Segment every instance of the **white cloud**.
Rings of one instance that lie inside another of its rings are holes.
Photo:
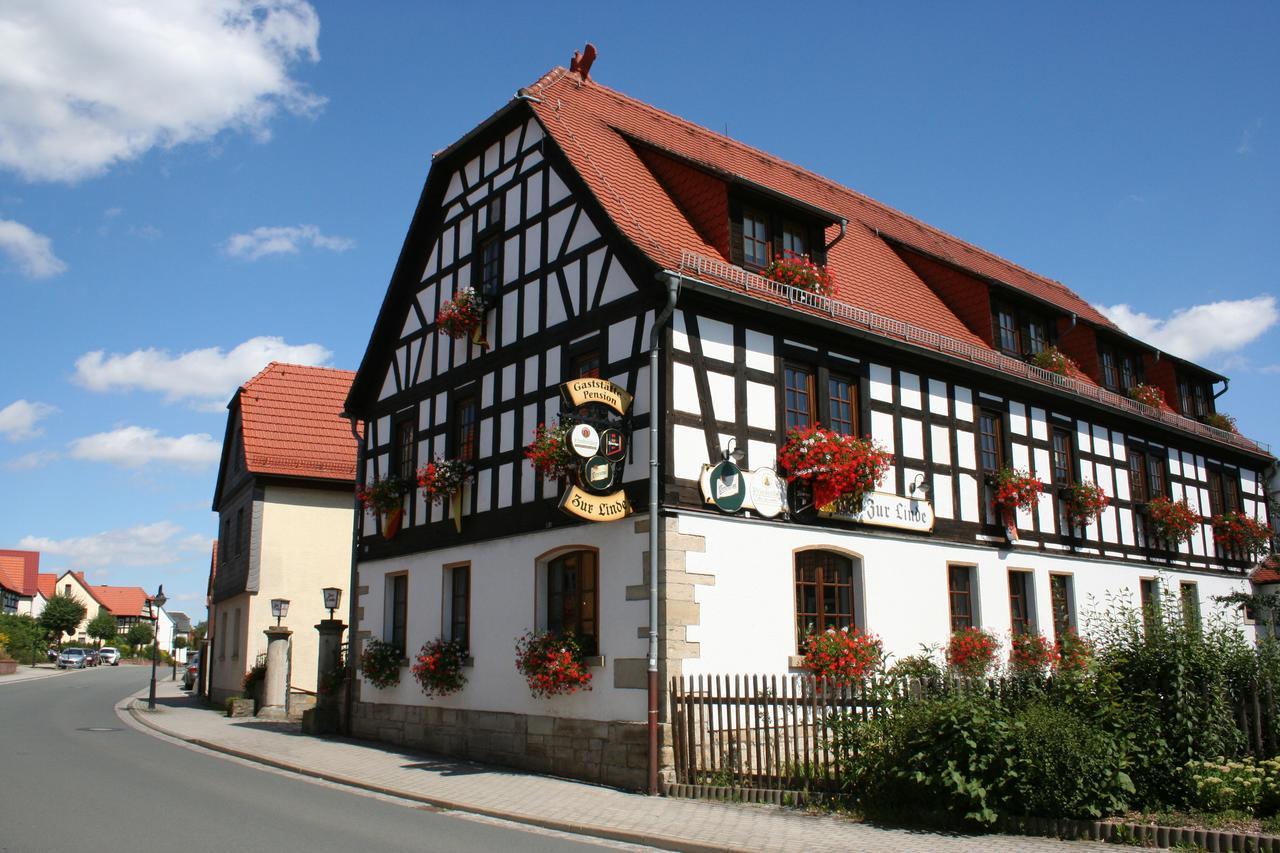
[[[156,429],[133,426],[127,426],[77,439],[70,443],[70,457],[78,459],[108,463],[127,468],[138,468],[153,462],[168,463],[187,468],[200,468],[217,461],[220,456],[220,443],[214,441],[209,434],[189,434],[178,437],[162,436]]]
[[[0,410],[0,435],[12,442],[38,437],[43,431],[38,425],[39,421],[57,411],[55,407],[47,404],[20,399]]]
[[[216,347],[194,350],[174,356],[167,351],[148,348],[125,354],[105,354],[102,350],[89,352],[77,359],[75,381],[84,387],[98,392],[140,390],[164,393],[169,401],[192,400],[202,407],[214,411],[221,409],[240,385],[272,361],[311,365],[325,365],[333,353],[319,344],[290,345],[278,337],[255,337],[240,344],[228,352]]]
[[[37,550],[47,555],[65,558],[66,562],[82,566],[95,567],[116,565],[131,566],[165,565],[182,558],[186,554],[207,554],[211,546],[212,539],[196,534],[184,534],[184,530],[173,522],[164,521],[155,523],[102,532],[88,536],[60,539],[32,536],[21,538],[18,548]]]
[[[323,235],[316,225],[258,227],[247,233],[234,234],[224,243],[224,251],[231,257],[252,261],[268,255],[285,254],[297,254],[302,246],[341,252],[354,248],[355,242],[348,238]]]
[[[0,254],[7,256],[11,263],[15,264],[25,276],[36,279],[47,278],[60,274],[67,269],[67,265],[54,254],[50,238],[34,231],[27,226],[12,220],[0,219]],[[3,139],[3,125],[0,121],[0,146]]]
[[[47,450],[29,452],[6,463],[6,467],[12,470],[34,470],[42,467],[58,458],[58,453]]]
[[[73,181],[105,171],[112,165],[140,157],[150,149],[207,140],[225,130],[246,131],[265,140],[269,121],[281,111],[311,115],[325,102],[290,76],[291,66],[300,61],[318,62],[319,18],[310,4],[301,0],[133,0],[62,2],[43,0],[7,0],[0,10],[0,168],[10,168],[30,180]]]
[[[1159,318],[1135,311],[1127,304],[1095,307],[1127,333],[1165,351],[1189,360],[1198,361],[1210,355],[1237,351],[1257,339],[1280,320],[1275,297],[1267,294],[1248,299],[1216,302],[1177,309],[1167,318]]]

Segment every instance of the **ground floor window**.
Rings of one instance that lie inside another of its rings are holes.
[[[1032,579],[1030,571],[1012,570],[1008,574],[1009,594],[1011,617],[1011,626],[1014,634],[1027,634],[1033,630],[1033,623],[1034,599],[1032,589]]]
[[[386,617],[384,623],[384,641],[398,649],[402,655],[406,653],[407,600],[408,575],[404,573],[386,576]]]
[[[822,550],[811,550],[797,553],[795,559],[796,632],[798,648],[807,634],[826,630],[857,627],[854,590],[855,560],[846,554]]]
[[[470,622],[470,564],[446,566],[444,572],[445,588],[444,592],[447,611],[445,615],[446,634],[449,640],[460,644],[464,650],[469,650]]]
[[[1156,578],[1141,578],[1139,584],[1140,602],[1144,626],[1150,627],[1157,618],[1159,607],[1158,587]]]
[[[1180,584],[1180,592],[1183,620],[1187,627],[1199,630],[1201,625],[1200,604],[1197,583],[1183,580]]]
[[[1055,639],[1059,640],[1074,628],[1073,595],[1073,583],[1071,575],[1057,574],[1050,574],[1050,580],[1051,606]]]
[[[596,551],[582,550],[561,554],[549,560],[546,565],[546,630],[558,633],[573,633],[578,639],[586,656],[599,655],[599,642],[597,608],[598,574],[597,555]]]
[[[950,627],[953,632],[978,626],[974,604],[974,566],[948,565],[948,586],[950,617]]]

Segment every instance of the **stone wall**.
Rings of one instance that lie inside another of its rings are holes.
[[[626,789],[643,790],[647,784],[647,729],[644,723],[617,721],[609,722],[416,705],[378,704],[356,701],[353,706],[351,735],[422,751],[528,771],[573,778]],[[662,726],[662,742],[669,740],[668,726]]]

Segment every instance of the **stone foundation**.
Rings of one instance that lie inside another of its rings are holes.
[[[647,784],[647,728],[645,723],[620,721],[611,722],[424,706],[354,702],[351,735],[429,752],[539,773],[568,777],[631,790],[643,790]],[[660,742],[665,743],[670,737],[667,725],[660,732]],[[670,747],[661,751],[669,761]]]

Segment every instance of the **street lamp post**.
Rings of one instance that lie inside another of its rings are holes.
[[[277,620],[277,628],[281,623],[281,619],[287,615],[290,603],[288,599],[277,598],[271,600],[271,610],[272,614]]]
[[[156,706],[156,675],[158,660],[158,623],[160,610],[167,600],[163,593],[163,585],[161,584],[156,595],[148,601],[148,611],[153,623],[153,635],[152,668],[149,692],[148,710],[154,711]]]
[[[342,589],[334,587],[326,587],[322,591],[324,603],[324,607],[329,610],[329,619],[331,622],[334,618],[334,612],[340,605]]]

